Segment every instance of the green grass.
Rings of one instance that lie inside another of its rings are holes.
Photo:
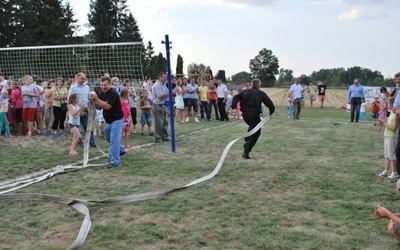
[[[233,145],[220,171],[213,179],[158,199],[119,205],[87,204],[91,215],[92,227],[85,243],[81,249],[357,249],[398,249],[397,241],[387,234],[387,220],[376,220],[373,211],[378,204],[383,205],[394,211],[398,210],[398,197],[395,193],[395,185],[386,179],[376,176],[383,168],[383,134],[372,125],[348,124],[350,114],[341,109],[331,109],[307,108],[302,111],[299,122],[286,118],[286,108],[279,107],[274,117],[262,127],[261,137],[251,153],[252,160],[243,160],[241,156],[243,145],[242,139]],[[20,189],[18,193],[39,193],[94,200],[181,186],[210,173],[215,167],[224,148],[229,142],[244,134],[247,128],[243,121],[220,122],[214,121],[197,124],[193,122],[186,124],[176,124],[177,152],[172,154],[169,143],[160,143],[131,150],[124,156],[120,167],[110,170],[105,167],[93,167],[57,176],[43,182]],[[73,242],[84,217],[70,207],[48,202],[15,201],[0,204],[0,249],[64,249]],[[19,138],[4,140],[1,148],[0,181],[63,164],[70,164],[78,160],[67,155],[71,134],[67,133],[65,140],[51,140],[44,136],[35,136],[30,140]],[[151,142],[153,138],[132,133],[129,144],[136,146]],[[99,144],[108,152],[108,144],[101,140]],[[93,157],[101,155],[92,148],[89,155]],[[103,158],[92,163],[108,163],[109,159]]]

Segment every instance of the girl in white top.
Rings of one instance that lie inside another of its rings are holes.
[[[79,100],[77,93],[74,93],[69,96],[68,114],[69,112],[69,125],[73,136],[70,149],[69,155],[72,156],[78,156],[78,154],[76,150],[78,145],[78,144],[82,138],[82,134],[81,136],[79,129],[80,121],[80,116],[83,116],[84,112],[84,108],[79,106],[78,104]]]

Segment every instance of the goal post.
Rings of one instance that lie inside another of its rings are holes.
[[[58,45],[48,46],[18,47],[0,48],[0,71],[9,79],[21,80],[25,75],[36,75],[44,80],[54,79],[58,77],[64,77],[64,79],[71,79],[79,72],[84,72],[90,84],[92,84],[99,78],[101,71],[107,71],[112,77],[116,76],[122,80],[129,79],[136,85],[144,79],[142,65],[142,56],[143,42],[124,42],[122,43],[84,44]]]

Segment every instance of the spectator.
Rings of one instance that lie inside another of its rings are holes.
[[[11,135],[9,123],[7,116],[7,114],[9,106],[9,97],[8,86],[6,85],[0,85],[0,137],[1,137],[3,125],[5,128],[5,137],[11,138],[15,136]]]
[[[290,90],[290,98],[292,99],[294,111],[293,112],[293,119],[299,119],[299,115],[301,111],[302,104],[302,100],[301,100],[303,93],[304,90],[301,84],[300,83],[300,79],[298,78],[296,78],[295,82],[291,85]]]
[[[323,108],[323,106],[325,99],[326,90],[326,86],[324,81],[320,81],[318,85],[318,94],[319,100],[321,103],[321,108]]]
[[[354,122],[358,123],[360,114],[361,100],[361,98],[365,98],[365,93],[364,89],[360,84],[358,78],[354,79],[354,84],[352,84],[349,88],[347,98],[347,102],[352,105],[351,106],[351,122]]]
[[[137,108],[136,95],[136,91],[134,86],[132,86],[130,81],[129,80],[125,80],[124,85],[125,88],[128,89],[129,95],[130,110],[131,118],[131,122],[133,126],[132,131],[134,133],[136,133],[137,117]]]
[[[394,213],[390,212],[387,208],[380,206],[378,206],[375,210],[375,214],[378,219],[384,218],[388,218],[389,219],[388,230],[389,234],[390,234],[398,240],[400,241],[400,214],[398,213]]]
[[[184,106],[183,95],[184,91],[182,87],[183,82],[181,81],[183,80],[179,79],[176,82],[176,86],[173,91],[174,92],[176,96],[174,105],[176,109],[175,120],[177,122],[185,123],[184,110]]]
[[[218,78],[217,82],[218,86],[216,91],[217,93],[217,100],[220,117],[220,121],[230,121],[226,112],[226,108],[225,108],[228,96],[228,93],[226,85],[220,80]]]
[[[215,80],[213,80],[213,79],[209,81],[208,88],[208,93],[209,107],[210,115],[211,117],[211,112],[213,106],[214,108],[215,116],[216,120],[220,120],[218,108],[217,101],[217,95],[216,90],[218,85],[216,85]]]
[[[205,120],[206,117],[207,121],[210,121],[211,117],[210,110],[209,111],[208,97],[207,92],[208,94],[208,88],[206,80],[202,79],[201,81],[201,85],[198,89],[198,97],[200,101],[200,106],[201,120]]]
[[[27,74],[24,78],[24,86],[22,86],[21,91],[21,96],[24,100],[24,104],[22,114],[22,119],[24,123],[26,123],[28,130],[27,134],[26,132],[26,137],[29,138],[31,137],[33,133],[37,132],[33,125],[34,119],[35,114],[37,106],[37,103],[35,98],[39,96],[39,90],[35,87],[37,86],[32,85],[33,80],[32,76],[28,75]]]
[[[50,124],[53,124],[54,120],[53,108],[53,104],[52,89],[56,84],[55,80],[49,80],[47,86],[44,91],[45,99],[44,117],[44,121],[46,130],[50,130]]]
[[[380,104],[379,98],[380,97],[376,96],[375,95],[374,100],[371,104],[372,108],[371,107],[372,117],[374,120],[374,126],[378,125],[377,124],[377,122],[379,118],[379,114]]]
[[[64,86],[64,79],[60,77],[56,79],[56,86],[55,86],[51,89],[52,93],[53,103],[53,107],[54,121],[52,127],[51,132],[49,136],[50,138],[54,138],[57,130],[58,132],[58,136],[61,138],[65,137],[64,136],[63,129],[64,131],[65,127],[64,123],[66,119],[66,115],[67,111],[63,109],[62,104],[67,102],[68,95],[68,91]]]
[[[152,115],[151,110],[153,106],[153,102],[148,98],[148,95],[147,90],[143,90],[142,100],[140,102],[141,115],[140,119],[141,129],[141,135],[144,136],[144,128],[147,123],[149,136],[154,136],[154,134],[152,131]]]
[[[309,99],[311,108],[313,107],[313,103],[316,99],[316,95],[318,91],[317,87],[313,85],[313,82],[311,81],[308,86],[307,91],[309,95]]]
[[[82,136],[80,133],[79,128],[80,120],[80,116],[84,114],[84,109],[83,107],[79,107],[78,103],[79,99],[77,93],[73,93],[69,98],[69,102],[68,109],[69,119],[68,119],[70,130],[71,128],[72,138],[71,145],[69,155],[72,156],[78,156],[77,148],[78,144],[82,138]]]
[[[162,141],[169,141],[170,139],[168,135],[168,110],[164,103],[169,100],[169,91],[165,84],[166,84],[167,77],[165,72],[160,72],[158,75],[157,80],[152,89],[153,91],[153,110],[155,117],[155,130],[154,128],[155,143]]]
[[[88,87],[85,83],[86,79],[85,73],[81,72],[76,75],[76,82],[70,88],[68,92],[68,96],[74,93],[78,94],[79,103],[78,104],[79,106],[84,108],[84,115],[80,117],[80,124],[83,128],[85,133],[86,133],[88,120],[89,116],[88,115],[89,95],[90,91],[89,86]],[[91,147],[96,147],[95,140],[94,142],[93,132],[91,132],[89,142]],[[79,142],[79,146],[83,146],[82,140]]]
[[[190,79],[190,83],[187,85],[188,89],[187,91],[188,95],[188,115],[186,118],[186,122],[189,122],[189,116],[191,112],[191,111],[193,107],[193,111],[192,115],[194,118],[195,122],[199,122],[199,121],[197,117],[198,107],[198,86],[195,82],[195,80],[193,77]]]
[[[11,95],[11,102],[14,106],[15,116],[15,121],[17,128],[17,135],[20,136],[25,134],[23,127],[22,113],[24,104],[24,101],[21,96],[22,93],[21,92],[20,83],[16,82],[14,84],[14,88]]]
[[[366,113],[367,103],[365,102],[365,98],[362,98],[361,101],[360,113],[360,117],[361,123],[365,124],[366,122]]]
[[[130,91],[126,88],[121,91],[120,100],[121,98],[121,106],[123,114],[123,118],[124,118],[122,131],[123,135],[123,145],[125,149],[130,148],[130,145],[128,145],[128,139],[131,121],[130,116],[131,116],[130,111],[130,106],[129,97]]]
[[[385,128],[384,131],[384,148],[385,164],[385,168],[383,172],[378,176],[390,176],[387,178],[393,179],[397,179],[398,177],[397,169],[396,164],[396,145],[398,134],[398,119],[395,113],[393,111],[387,120],[379,120]],[[388,101],[388,105],[391,109],[393,107],[394,97],[390,97]],[[390,168],[392,169],[392,173],[389,175]]]

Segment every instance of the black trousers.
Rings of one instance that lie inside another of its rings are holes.
[[[220,116],[220,120],[222,121],[224,120],[229,121],[229,119],[226,112],[224,98],[218,98],[218,105]]]
[[[248,126],[249,124],[248,132],[252,130],[253,128],[257,126],[257,124],[261,121],[259,113],[243,113],[242,115],[243,117],[244,122],[245,121]],[[257,132],[250,136],[245,138],[244,151],[245,154],[249,154],[256,143],[261,133],[261,127]]]

